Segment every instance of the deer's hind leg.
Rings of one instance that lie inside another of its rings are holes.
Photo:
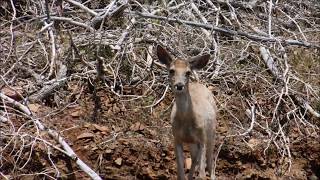
[[[199,153],[200,155],[199,175],[202,180],[203,179],[206,177],[205,169],[206,165],[206,145],[204,144],[200,144],[199,152],[201,153]]]
[[[206,146],[207,144],[206,151],[206,166],[207,164],[206,168],[209,173],[210,178],[211,180],[215,179],[213,172],[213,163],[214,157],[213,159],[214,155],[214,143],[215,145],[214,141],[215,135],[214,131],[209,130],[209,132],[207,132],[207,139]]]

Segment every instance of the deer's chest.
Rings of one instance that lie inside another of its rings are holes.
[[[203,133],[202,129],[196,126],[196,124],[188,122],[181,122],[173,121],[172,127],[173,133],[174,136],[176,141],[179,141],[183,143],[199,143],[203,141]]]

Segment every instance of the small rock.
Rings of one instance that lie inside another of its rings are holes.
[[[101,126],[96,124],[93,124],[93,127],[98,130],[102,132],[109,132],[109,128],[105,126]]]
[[[137,122],[131,126],[130,129],[133,131],[143,131],[145,128],[145,126],[139,122]]]
[[[86,132],[84,133],[83,133],[78,136],[77,135],[77,139],[83,139],[90,138],[94,138],[94,134]]]
[[[115,144],[111,144],[107,147],[110,148],[112,150],[116,149],[117,145]]]
[[[41,106],[42,105],[38,104],[34,103],[36,104],[29,104],[28,106],[31,112],[32,111],[34,113],[38,112],[38,111]]]
[[[80,116],[80,110],[75,110],[77,111],[72,112],[70,115],[75,118]]]
[[[259,146],[260,141],[257,139],[253,138],[249,140],[248,143],[249,147],[254,150],[255,148],[255,146],[256,148],[258,144]]]
[[[122,158],[117,158],[114,162],[119,166],[123,165],[122,164]]]
[[[190,170],[191,168],[192,163],[192,159],[190,158],[186,158],[185,161],[185,165],[186,169]]]
[[[92,125],[89,123],[85,123],[84,126],[86,128],[88,128]]]
[[[112,150],[110,149],[108,149],[104,152],[107,154],[111,154],[112,152]]]
[[[154,130],[150,129],[147,129],[152,136],[157,136],[158,133]]]
[[[241,167],[242,163],[241,161],[237,161],[236,163],[239,167],[240,165]]]
[[[113,112],[115,113],[119,113],[121,110],[115,103],[113,107]]]
[[[155,177],[156,175],[151,167],[147,167],[146,170],[147,175],[151,178]]]
[[[5,87],[1,89],[0,88],[0,92],[13,99],[17,101],[21,100],[22,99],[20,95],[21,93],[22,95],[22,92],[21,87],[16,87],[8,88],[10,87]]]
[[[126,110],[125,106],[122,105],[120,109],[122,112],[125,112]]]
[[[319,180],[319,178],[314,174],[313,174],[308,178],[311,180]]]

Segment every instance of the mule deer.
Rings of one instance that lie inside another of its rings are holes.
[[[181,180],[185,179],[184,170],[183,143],[186,143],[190,145],[190,149],[192,164],[188,175],[188,179],[192,179],[197,165],[199,165],[199,175],[201,179],[205,178],[205,164],[211,179],[214,179],[213,168],[213,152],[215,131],[217,122],[216,119],[217,108],[213,98],[213,96],[209,89],[203,85],[197,82],[189,82],[190,76],[192,70],[198,70],[204,67],[208,63],[210,56],[209,54],[193,57],[188,60],[183,60],[179,59],[173,60],[169,54],[162,46],[158,45],[157,48],[157,55],[160,62],[166,66],[169,72],[169,79],[171,87],[175,97],[175,101],[171,112],[172,130],[174,138],[175,153],[178,173],[178,179]]]

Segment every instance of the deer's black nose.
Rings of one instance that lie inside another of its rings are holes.
[[[181,83],[179,83],[175,85],[175,89],[179,91],[183,90],[184,89],[184,85]]]

